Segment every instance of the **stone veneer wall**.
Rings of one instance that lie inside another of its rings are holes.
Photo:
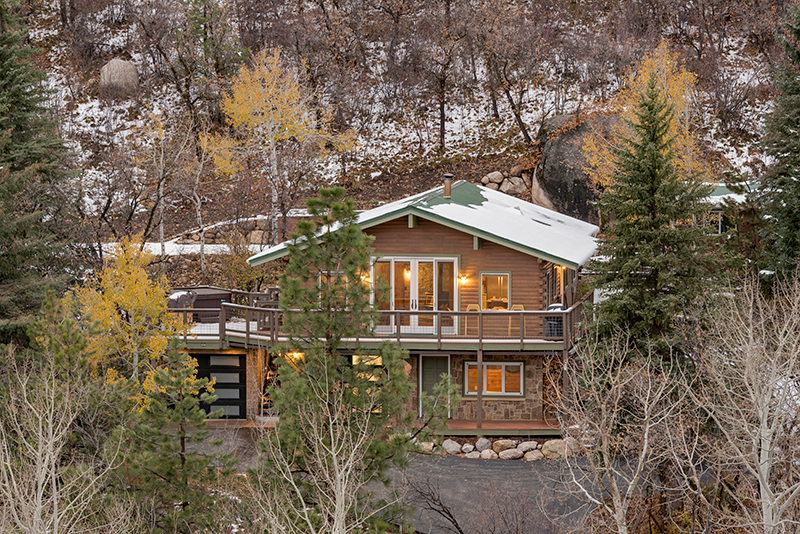
[[[263,349],[250,349],[247,351],[246,388],[246,416],[248,420],[253,420],[255,417],[260,415],[260,409],[262,397],[262,389],[265,377],[267,357],[267,351]]]
[[[525,398],[511,398],[483,397],[483,418],[487,420],[539,420],[543,419],[542,398],[543,373],[542,366],[542,360],[541,356],[519,355],[492,355],[483,359],[485,364],[494,361],[524,362]],[[451,417],[458,419],[467,419],[471,420],[476,418],[477,398],[463,396],[463,389],[464,361],[476,361],[476,355],[452,355],[451,360],[451,370],[454,382],[459,388],[462,398]]]

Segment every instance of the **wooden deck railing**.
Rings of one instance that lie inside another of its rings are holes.
[[[591,292],[569,309],[553,311],[407,311],[397,310],[377,312],[377,320],[368,336],[354,341],[373,339],[393,339],[400,343],[423,340],[436,343],[439,349],[443,342],[461,340],[466,343],[519,342],[520,350],[531,340],[556,341],[566,341],[569,345],[574,340],[578,323],[584,320],[585,304],[591,297]],[[254,344],[261,346],[276,344],[287,336],[283,326],[283,312],[276,307],[265,307],[222,302],[220,309],[171,309],[185,327],[182,336],[185,340],[194,339],[220,340],[238,338],[247,346]]]

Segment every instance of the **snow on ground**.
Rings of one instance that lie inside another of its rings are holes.
[[[99,98],[95,87],[100,72],[91,73],[88,80],[79,79],[65,68],[67,50],[63,44],[53,43],[58,35],[58,15],[56,4],[51,4],[49,10],[29,31],[30,39],[48,51],[53,68],[48,84],[56,90],[53,100],[63,131],[69,136],[79,164],[87,169],[85,183],[99,183],[107,180],[110,169],[96,157],[100,151],[129,146],[154,116],[174,116],[181,111],[180,99],[171,84],[154,85],[149,70],[149,61],[135,45],[135,26],[121,24],[117,6],[109,6],[95,13],[91,24],[98,41],[96,45],[108,52],[130,58],[139,69],[142,94],[137,100],[110,101]],[[347,171],[355,168],[372,174],[390,171],[404,163],[424,164],[458,156],[475,157],[504,152],[522,138],[508,103],[500,94],[497,103],[500,119],[492,117],[489,96],[478,89],[472,97],[452,100],[446,107],[446,151],[438,152],[438,116],[434,105],[423,112],[406,113],[400,120],[385,118],[377,101],[367,105],[367,117],[361,125],[357,148],[348,156]],[[549,87],[546,83],[515,90],[522,116],[531,136],[535,137],[542,120],[557,113],[572,113],[579,107],[588,112],[600,109],[605,105],[600,94],[580,94],[577,87]],[[705,142],[737,173],[756,175],[768,162],[758,150],[722,133],[721,122],[706,111],[700,117]],[[725,49],[725,78],[736,91],[747,91],[758,87],[769,79],[769,72],[760,57],[749,53],[744,39],[729,39]],[[744,126],[755,133],[762,129],[761,118],[771,105],[766,99],[743,106]],[[335,182],[342,174],[342,163],[336,156],[319,163],[318,170],[328,182]],[[95,205],[102,193],[86,186],[88,207]],[[573,28],[571,32],[576,42],[580,42],[583,29]],[[381,90],[379,85],[372,90],[378,95]],[[704,101],[704,95],[698,95],[698,101]]]

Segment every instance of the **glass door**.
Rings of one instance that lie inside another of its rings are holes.
[[[373,279],[377,282],[374,296],[378,311],[451,311],[455,309],[456,281],[454,259],[424,259],[384,258],[375,263]],[[431,334],[436,332],[436,314],[401,314],[400,321],[401,332]],[[394,332],[396,317],[392,314],[382,314],[378,325],[380,333]],[[455,333],[453,316],[444,316],[442,320],[443,333]]]

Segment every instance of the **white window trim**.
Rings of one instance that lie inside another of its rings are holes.
[[[483,361],[483,396],[525,397],[525,366],[524,362],[487,361]],[[487,369],[487,365],[491,365],[495,366],[499,365],[503,367],[502,380],[502,386],[503,392],[489,392],[486,390],[487,384],[486,375]],[[505,384],[506,374],[505,367],[518,366],[520,370],[520,392],[505,392]],[[477,361],[464,361],[464,365],[463,396],[476,397],[478,392],[470,392],[468,389],[468,383],[469,377],[468,370],[470,366],[477,367]]]

